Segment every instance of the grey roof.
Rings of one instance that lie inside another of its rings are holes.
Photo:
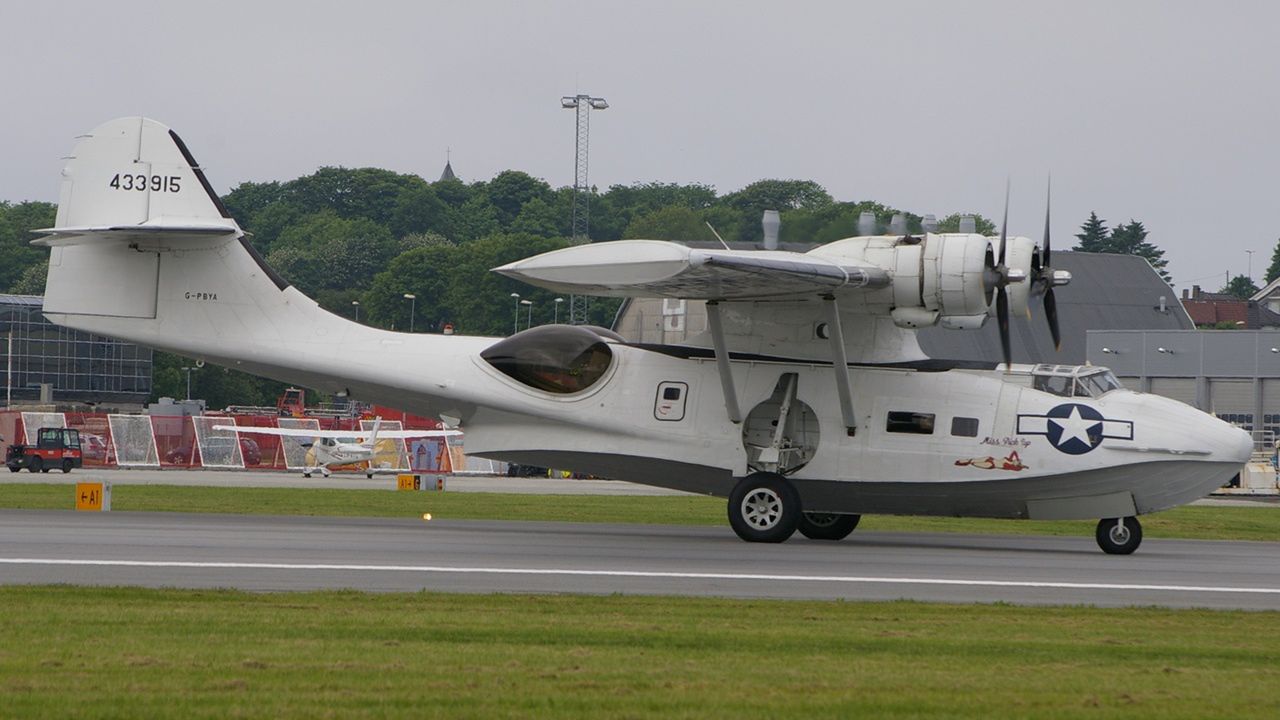
[[[457,178],[451,166],[451,162],[447,161],[439,181],[454,180]]]
[[[1016,314],[1011,319],[1012,361],[1021,363],[1032,362],[1083,364],[1086,360],[1086,330],[1148,329],[1155,330],[1194,330],[1194,325],[1172,290],[1144,258],[1125,255],[1055,251],[1052,258],[1054,269],[1070,271],[1073,277],[1070,285],[1054,288],[1062,338],[1062,350],[1055,352],[1041,302],[1032,300],[1032,321]],[[921,330],[918,335],[923,350],[933,358],[998,362],[1002,360],[997,326],[993,319],[978,331],[948,330],[936,327]],[[1166,313],[1158,310],[1160,296],[1166,299]]]

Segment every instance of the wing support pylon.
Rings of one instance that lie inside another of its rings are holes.
[[[719,302],[713,300],[706,303],[708,323],[713,342],[716,362],[724,396],[725,407],[729,420],[735,424],[741,424],[743,418],[739,405],[721,316]]]
[[[834,371],[843,420],[849,436],[856,434],[857,422],[853,400],[851,383],[849,379],[847,357],[837,300],[831,295],[827,295],[822,298],[828,329],[828,337],[831,347]]]

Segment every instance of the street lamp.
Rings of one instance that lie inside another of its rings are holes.
[[[411,300],[410,333],[414,333],[414,318],[416,307],[416,295],[412,293],[404,293],[403,298]]]
[[[356,323],[359,323],[359,313],[360,303],[357,299],[350,302],[354,308],[354,312],[355,316],[354,319]]]
[[[181,370],[186,373],[186,400],[191,401],[191,372],[197,368],[183,366]]]
[[[518,321],[518,314],[520,302],[520,294],[514,292],[510,294],[514,301],[514,311],[513,334],[514,334],[519,332]]]
[[[532,327],[531,323],[532,301],[528,300],[521,300],[519,304],[527,306],[528,310],[528,315],[526,324],[526,328]]]
[[[560,305],[564,302],[564,298],[558,297],[554,299],[555,306],[554,304],[555,311],[553,324],[558,324],[558,314]]]

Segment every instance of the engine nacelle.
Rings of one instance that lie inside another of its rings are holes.
[[[860,300],[865,312],[888,312],[897,326],[914,329],[936,325],[956,329],[977,329],[994,313],[998,275],[995,271],[1000,239],[967,233],[899,237],[885,236],[851,238],[827,246],[819,252],[838,261],[841,256],[872,263],[888,271],[890,285]],[[1031,285],[1027,280],[1039,265],[1040,252],[1034,241],[1023,237],[1008,238],[1005,262],[1010,281],[1006,286],[1011,313],[1026,313]]]

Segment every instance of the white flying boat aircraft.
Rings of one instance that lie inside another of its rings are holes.
[[[978,328],[995,315],[1008,359],[1008,316],[1040,299],[1056,336],[1055,286],[1069,282],[1069,274],[1051,269],[1047,222],[1044,241],[967,234],[855,237],[815,247],[810,253],[697,250],[668,242],[620,241],[572,247],[496,268],[498,272],[554,291],[616,296],[706,299],[710,330],[682,345],[629,344],[603,328],[559,325],[535,327],[504,339],[398,333],[363,326],[323,310],[269,268],[222,205],[196,161],[175,133],[155,121],[135,117],[110,121],[80,138],[63,173],[56,225],[38,242],[52,247],[43,313],[53,322],[264,375],[447,419],[464,430],[469,454],[727,497],[730,526],[746,541],[780,542],[798,529],[809,538],[833,540],[847,536],[864,512],[1037,519],[1099,519],[1096,541],[1107,553],[1130,554],[1142,540],[1138,516],[1196,500],[1230,479],[1251,455],[1247,433],[1182,403],[1121,388],[1106,368],[951,364],[924,356],[914,334],[918,327]]]
[[[377,417],[369,432],[346,430],[327,430],[296,428],[278,428],[230,425],[214,425],[214,430],[267,435],[299,439],[298,444],[303,448],[310,451],[310,458],[314,463],[303,468],[303,477],[310,477],[313,472],[320,471],[325,478],[330,476],[332,467],[353,465],[363,462],[369,462],[367,477],[373,477],[373,462],[379,453],[378,444],[379,440],[400,440],[425,437],[441,437],[462,435],[460,431],[440,430],[380,430],[381,418]]]

